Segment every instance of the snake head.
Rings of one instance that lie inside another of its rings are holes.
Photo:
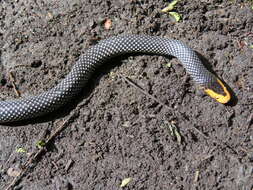
[[[205,93],[206,93],[211,97],[215,99],[217,101],[223,104],[225,104],[229,102],[231,98],[231,96],[225,85],[218,79],[217,78],[217,82],[213,83],[211,86],[204,89]]]

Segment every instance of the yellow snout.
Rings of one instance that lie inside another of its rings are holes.
[[[213,90],[208,88],[209,89],[204,89],[205,92],[211,97],[215,99],[219,102],[223,104],[228,103],[230,101],[231,97],[230,93],[229,92],[223,83],[218,79],[217,80],[217,81],[221,86],[225,94],[226,95],[220,94],[218,93]]]

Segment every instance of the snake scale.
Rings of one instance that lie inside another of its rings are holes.
[[[0,123],[12,122],[34,118],[52,112],[61,107],[78,94],[98,67],[113,57],[131,53],[139,53],[160,55],[177,57],[183,65],[186,70],[197,84],[203,87],[205,92],[220,103],[227,103],[230,99],[230,95],[223,83],[213,74],[206,69],[194,51],[190,48],[180,41],[153,36],[137,35],[126,35],[124,36],[116,36],[101,41],[87,50],[85,54],[81,55],[79,59],[73,67],[69,74],[55,87],[39,95],[22,98],[14,100],[0,101]]]

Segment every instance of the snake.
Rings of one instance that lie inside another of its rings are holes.
[[[97,69],[99,67],[114,57],[121,56],[127,54],[148,54],[169,57],[176,57],[181,62],[187,73],[191,76],[195,83],[203,89],[206,94],[223,104],[225,104],[230,101],[231,96],[225,84],[214,74],[205,67],[195,51],[179,40],[166,38],[157,36],[139,35],[130,34],[128,35],[120,35],[101,40],[96,44],[87,49],[87,51],[79,57],[77,61],[73,66],[70,72],[54,87],[40,94],[11,100],[0,100],[0,123],[7,123],[25,120],[29,120],[52,112],[64,106],[68,102],[78,95]]]

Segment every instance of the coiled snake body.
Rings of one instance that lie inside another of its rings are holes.
[[[48,91],[38,95],[14,100],[4,101],[0,101],[0,123],[10,122],[28,119],[40,116],[51,112],[57,109],[76,96],[87,82],[97,67],[104,63],[107,60],[113,57],[128,53],[146,53],[167,56],[165,55],[175,56],[181,61],[187,72],[191,75],[195,82],[203,87],[207,94],[214,98],[221,103],[229,102],[230,96],[222,82],[205,68],[198,57],[193,50],[188,47],[183,43],[177,40],[165,39],[166,38],[148,36],[134,35],[127,35],[125,36],[118,36],[103,40],[96,45],[87,50],[85,54],[81,56],[68,75],[55,87]]]

